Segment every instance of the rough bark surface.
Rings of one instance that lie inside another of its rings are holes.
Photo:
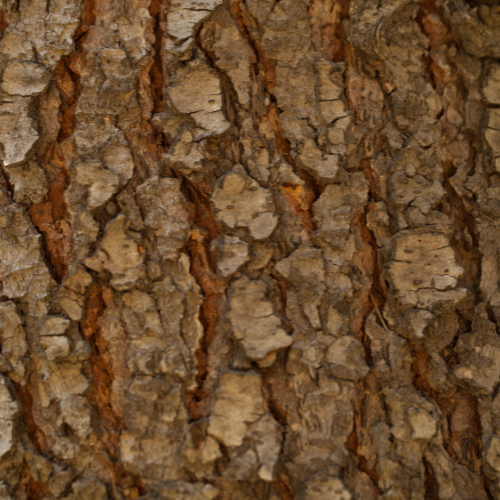
[[[488,1],[477,5],[458,0],[110,0],[2,0],[0,8],[0,500],[163,500],[481,500],[500,499],[500,42],[500,8]]]

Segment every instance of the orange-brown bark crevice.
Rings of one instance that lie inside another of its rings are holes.
[[[370,339],[365,334],[365,327],[366,319],[376,306],[379,312],[383,310],[387,294],[387,285],[383,277],[379,261],[378,246],[374,236],[367,225],[367,216],[374,202],[369,202],[366,206],[364,212],[354,216],[353,226],[356,248],[351,264],[352,270],[361,286],[354,295],[351,305],[350,329],[354,336],[363,343],[366,359],[369,366],[372,362]],[[347,441],[346,445],[352,455],[356,459],[359,470],[366,473],[373,483],[374,487],[374,495],[378,498],[380,491],[378,484],[379,480],[377,469],[377,456],[373,448],[372,437],[370,431],[373,425],[380,421],[387,421],[388,417],[384,401],[381,392],[381,382],[375,373],[370,371],[359,383],[358,400],[354,409],[354,428]],[[369,182],[371,197],[376,189],[368,160],[362,160],[360,168]]]
[[[426,494],[430,500],[439,500],[439,487],[433,473],[432,468],[425,458],[424,458],[423,462],[425,471],[425,488]]]
[[[34,413],[34,403],[29,382],[26,386],[15,384],[16,393],[21,406],[21,416],[27,431],[30,436],[33,443],[38,451],[43,454],[50,451],[50,444],[48,438],[41,427],[39,427],[36,421]]]
[[[14,192],[14,187],[12,183],[11,183],[8,175],[3,167],[3,166],[0,162],[0,184],[5,190],[12,200]]]
[[[20,481],[17,487],[20,491],[24,491],[26,497],[30,500],[41,500],[46,497],[49,492],[46,484],[39,481],[35,481],[31,475],[29,471],[28,465],[24,461],[20,474]]]
[[[194,223],[207,231],[210,242],[222,233],[222,229],[216,220],[213,211],[213,207],[210,201],[210,197],[211,195],[209,182],[205,179],[199,183],[190,182],[186,179],[184,179],[184,186],[187,199],[192,201],[193,209],[192,217]]]
[[[5,18],[5,14],[4,10],[0,10],[0,41],[3,37],[4,33],[8,26],[8,24]]]
[[[59,91],[58,104],[50,94],[44,97],[44,105],[46,109],[47,121],[53,119],[53,106],[59,104],[58,118],[59,124],[58,136],[54,136],[52,123],[42,124],[42,131],[46,129],[42,136],[42,140],[37,156],[40,164],[47,176],[49,188],[46,198],[43,202],[32,205],[29,210],[32,221],[44,237],[44,244],[56,279],[60,282],[66,275],[71,262],[72,246],[72,235],[68,212],[64,198],[64,193],[69,184],[69,176],[65,168],[63,148],[66,140],[71,137],[76,127],[76,121],[75,112],[81,90],[81,84],[77,68],[82,59],[81,45],[84,39],[84,35],[95,21],[94,0],[87,0],[82,15],[82,20],[74,35],[76,50],[71,56],[63,56],[55,73],[55,85]]]
[[[211,254],[210,244],[222,231],[215,219],[210,201],[210,192],[208,182],[194,183],[184,179],[184,190],[190,202],[193,221],[199,228],[192,231],[191,237],[187,245],[187,250],[191,257],[191,273],[203,291],[204,299],[200,309],[200,321],[203,326],[204,333],[198,348],[195,353],[197,361],[197,377],[198,387],[187,394],[187,404],[193,420],[198,420],[204,416],[206,395],[203,388],[203,384],[208,375],[209,365],[208,352],[220,320],[224,313],[226,284],[218,278],[215,269],[215,260]]]
[[[373,444],[370,429],[373,425],[380,421],[385,421],[387,417],[384,402],[381,396],[381,387],[379,379],[373,372],[369,372],[363,379],[359,381],[359,387],[358,400],[355,405],[354,412],[354,429],[347,439],[346,446],[357,461],[358,468],[367,474],[379,492],[378,487],[379,478],[376,466],[376,456],[373,452],[372,448]]]
[[[80,44],[82,43],[86,34],[92,25],[95,24],[96,16],[96,0],[84,0],[83,4],[84,8],[82,13],[81,22],[75,33],[73,37],[75,43]]]
[[[272,95],[276,82],[276,76],[274,64],[266,55],[264,51],[253,34],[254,31],[258,29],[257,23],[248,11],[243,0],[231,0],[230,5],[230,10],[233,17],[243,38],[245,38],[256,55],[257,60],[255,64],[254,72],[262,81],[269,94]]]
[[[376,129],[366,133],[363,139],[364,145],[364,156],[361,160],[358,168],[368,182],[369,200],[363,212],[354,216],[352,228],[355,240],[356,251],[351,261],[351,270],[358,285],[350,306],[350,329],[354,336],[363,343],[367,365],[372,365],[372,355],[370,338],[365,333],[366,318],[376,309],[377,313],[377,322],[383,322],[378,316],[383,309],[387,295],[387,284],[383,276],[380,261],[379,248],[376,238],[368,226],[367,218],[376,203],[382,199],[371,165],[370,159],[383,149],[384,145],[382,135]],[[377,422],[385,422],[390,426],[389,418],[382,391],[382,384],[376,373],[371,371],[358,382],[358,399],[354,408],[354,428],[347,441],[346,445],[355,460],[358,469],[366,474],[373,483],[372,494],[377,499],[382,492],[379,486],[378,457],[372,437],[371,430]],[[356,78],[356,73],[362,73],[358,56],[350,44],[343,39],[342,48],[335,53],[338,61],[341,54],[346,63],[346,99],[359,129],[366,127],[367,118],[363,112],[359,112],[359,108],[363,109],[362,79]],[[348,1],[346,7],[336,15],[342,19],[348,18]]]
[[[287,475],[283,473],[277,475],[277,479],[274,483],[274,486],[281,498],[281,500],[293,500],[295,497],[295,495]]]
[[[365,157],[361,162],[359,168],[364,175],[369,184],[369,190],[371,198],[375,201],[379,201],[381,198],[378,192],[378,189],[376,183],[370,163],[370,161]]]
[[[100,417],[103,429],[109,436],[109,443],[112,456],[116,456],[118,433],[124,426],[124,422],[122,416],[116,414],[111,399],[112,383],[114,379],[113,360],[110,355],[106,341],[100,333],[100,321],[106,309],[105,297],[106,291],[101,284],[95,283],[91,287],[85,309],[85,314],[80,324],[80,328],[84,339],[88,341],[92,349],[92,355],[90,359],[90,364],[92,372],[92,387],[90,395],[90,399],[96,411]]]
[[[113,396],[113,383],[118,375],[120,360],[116,358],[116,354],[102,334],[102,322],[107,310],[115,308],[113,293],[109,287],[98,283],[92,283],[85,308],[84,316],[80,324],[80,328],[83,338],[89,342],[92,352],[89,362],[90,377],[92,381],[89,396],[89,400],[99,418],[101,436],[100,442],[95,451],[96,457],[114,485],[118,486],[125,493],[127,499],[134,499],[146,492],[141,480],[123,470],[118,459],[118,454],[121,432],[126,426],[125,417],[115,405]],[[123,343],[123,339],[117,339],[117,343]]]
[[[366,224],[366,213],[355,215],[353,227],[356,245],[357,249],[352,261],[353,271],[364,285],[356,293],[352,301],[350,328],[352,332],[359,340],[363,340],[364,336],[364,326],[366,318],[374,308],[370,295],[375,285],[375,269],[378,263],[376,251],[376,245],[373,238]]]
[[[387,294],[386,285],[381,273],[378,255],[378,246],[373,235],[367,226],[367,215],[372,204],[368,203],[363,213],[354,216],[353,226],[356,248],[352,261],[352,270],[361,285],[353,298],[351,305],[350,329],[354,336],[363,342],[366,358],[368,365],[372,362],[370,340],[365,334],[365,324],[367,316],[374,310],[374,302],[381,311]],[[358,469],[366,473],[376,489],[377,498],[379,493],[378,486],[379,479],[376,467],[376,455],[373,451],[373,445],[370,430],[373,425],[379,421],[385,421],[387,417],[385,406],[381,393],[381,384],[375,372],[369,372],[359,383],[358,400],[354,409],[354,429],[345,444],[357,461]],[[367,176],[366,169],[360,168]]]
[[[55,82],[59,91],[61,101],[59,122],[60,126],[58,141],[62,142],[73,134],[76,126],[76,122],[75,111],[81,90],[81,84],[79,75],[76,70],[77,66],[77,59],[82,56],[79,54],[74,54],[71,56],[66,56],[62,58],[57,70]]]
[[[43,166],[49,182],[49,189],[45,201],[32,205],[29,209],[30,216],[34,224],[43,235],[45,247],[56,277],[61,282],[67,273],[71,261],[72,243],[72,236],[64,195],[69,181],[60,150],[53,142],[46,150],[41,162]]]
[[[298,421],[299,418],[296,410],[298,406],[297,398],[290,386],[289,375],[286,369],[287,357],[287,350],[282,349],[274,354],[276,358],[274,362],[271,366],[263,368],[259,368],[263,383],[265,400],[268,408],[276,421],[282,426],[286,426],[290,423],[289,420]]]
[[[311,217],[310,207],[315,198],[314,193],[300,185],[295,185],[284,183],[281,188],[283,195],[289,204],[294,214],[301,220],[302,224],[307,230],[312,241],[312,235],[315,229],[313,221]]]
[[[151,90],[154,103],[154,113],[158,113],[164,111],[164,95],[163,97],[164,83],[163,65],[162,54],[162,43],[165,32],[164,26],[165,22],[163,18],[165,6],[163,0],[152,0],[148,11],[153,19],[153,27],[155,36],[155,40],[153,44],[153,62],[150,69],[150,78]]]
[[[198,387],[187,395],[187,402],[193,421],[203,417],[206,410],[204,403],[206,395],[202,385],[208,375],[209,365],[208,353],[210,345],[214,337],[217,326],[224,313],[226,284],[218,279],[210,263],[209,248],[207,248],[206,239],[207,233],[203,234],[200,230],[194,230],[188,246],[192,261],[191,266],[191,272],[202,289],[204,294],[204,299],[200,311],[200,319],[204,332],[198,348],[195,353],[197,361],[197,377]]]

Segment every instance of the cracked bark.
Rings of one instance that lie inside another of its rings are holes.
[[[462,0],[350,0],[34,0],[2,3],[0,11],[0,300],[0,499],[299,500],[500,499],[500,341],[497,324],[500,320],[500,120],[499,9],[493,2],[467,3]]]

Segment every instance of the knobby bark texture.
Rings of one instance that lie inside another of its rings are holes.
[[[477,5],[459,0],[100,0],[2,0],[0,12],[0,179],[0,500],[50,500],[264,500],[481,500],[500,499],[500,210],[500,10],[487,2]]]

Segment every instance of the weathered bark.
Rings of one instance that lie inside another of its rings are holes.
[[[324,500],[500,499],[500,339],[497,329],[500,312],[500,8],[487,2],[477,6],[454,0],[246,0],[3,0],[0,18],[0,139],[2,159],[0,194],[0,499]]]

